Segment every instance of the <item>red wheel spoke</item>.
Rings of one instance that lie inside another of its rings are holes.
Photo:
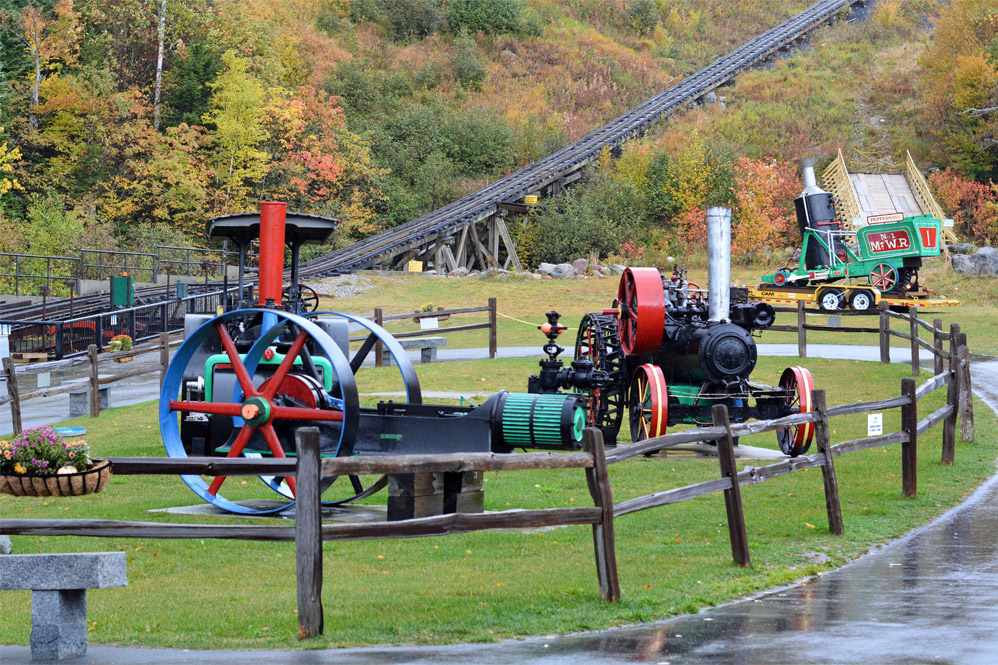
[[[170,400],[170,407],[171,411],[179,411],[197,413],[203,413],[215,415],[240,416],[241,404],[223,403],[201,402],[175,401]]]
[[[255,388],[228,332],[223,324],[220,322],[215,324],[215,328],[217,332],[244,394],[245,399],[259,394]]]
[[[295,360],[298,356],[304,346],[308,336],[305,331],[301,331],[297,337],[286,355],[269,381],[269,384],[261,393],[264,398],[269,400],[273,399],[278,389],[288,374]]]
[[[280,406],[274,405],[271,410],[272,418],[277,419],[314,420],[339,422],[343,420],[343,415],[342,411]]]
[[[268,422],[260,428],[274,457],[279,458],[284,458],[286,456],[274,430],[272,423]],[[285,480],[292,494],[295,495],[296,491],[295,479],[292,477],[286,477]],[[302,410],[308,411],[306,408]]]
[[[231,458],[239,456],[256,428],[251,426],[243,426],[226,457]],[[216,476],[207,491],[212,495],[216,495],[219,489],[226,479],[226,476]]]

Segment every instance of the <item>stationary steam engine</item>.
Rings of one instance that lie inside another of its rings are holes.
[[[772,419],[810,409],[811,374],[803,367],[791,367],[784,370],[778,387],[763,386],[749,381],[758,356],[752,333],[770,327],[776,318],[772,307],[765,303],[748,303],[746,290],[729,287],[730,210],[715,207],[708,211],[708,244],[710,283],[708,298],[687,280],[686,271],[678,267],[668,279],[655,268],[628,268],[622,275],[614,307],[585,315],[577,333],[573,371],[562,370],[563,381],[544,380],[544,361],[540,377],[533,377],[530,390],[574,389],[589,396],[588,423],[603,430],[605,441],[615,442],[626,410],[633,442],[663,434],[667,427],[681,423],[710,425],[713,405],[726,404],[731,420]],[[795,456],[807,450],[813,434],[812,424],[778,430],[777,437],[782,452]]]
[[[305,312],[308,299],[297,284],[297,250],[304,242],[324,240],[333,230],[337,221],[308,215],[286,215],[284,203],[262,203],[260,215],[238,215],[212,219],[208,235],[229,237],[240,247],[240,288],[243,284],[247,249],[252,239],[260,237],[259,300],[219,315],[188,315],[185,324],[186,338],[167,369],[160,400],[161,433],[169,456],[284,456],[294,453],[295,433],[299,427],[318,427],[321,452],[324,456],[494,452],[511,452],[514,448],[577,449],[585,421],[583,396],[567,394],[518,394],[500,391],[478,406],[423,405],[418,378],[402,346],[383,328],[363,318],[336,312]],[[387,350],[400,375],[405,401],[361,406],[357,380],[366,359],[379,343]],[[200,497],[219,508],[240,513],[271,513],[287,508],[291,503],[268,507],[236,500],[252,498],[239,481],[188,475],[182,479]],[[349,477],[349,484],[334,503],[346,503],[384,487],[384,478],[365,488],[357,477]],[[290,500],[295,496],[294,478],[261,478],[269,487]],[[285,244],[292,249],[291,287],[283,288]],[[349,337],[353,332],[364,340],[351,352]],[[324,492],[337,478],[324,478]],[[221,492],[223,484],[230,495],[227,499]]]

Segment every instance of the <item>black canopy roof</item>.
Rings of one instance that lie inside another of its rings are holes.
[[[286,218],[285,240],[287,244],[297,245],[309,242],[324,242],[339,224],[339,219],[294,212],[288,212]],[[220,216],[208,219],[208,238],[228,238],[241,245],[259,237],[260,223],[260,212],[252,212]]]

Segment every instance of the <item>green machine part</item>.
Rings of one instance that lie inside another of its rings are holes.
[[[112,307],[132,307],[134,304],[134,281],[132,276],[125,275],[119,276],[112,276],[110,281],[111,301]]]
[[[586,422],[585,411],[583,407],[584,398],[574,394],[507,393],[499,408],[500,436],[503,444],[514,447],[562,450],[578,450]]]
[[[214,371],[219,364],[229,364],[229,357],[225,354],[216,354],[209,357],[205,363],[205,400],[211,402],[213,397],[213,391]],[[323,386],[327,392],[332,390],[332,381],[333,373],[332,366],[329,360],[323,357],[312,357],[316,367],[321,370]],[[275,353],[270,360],[264,358],[260,360],[259,366],[278,365],[284,360],[285,354]],[[304,366],[300,357],[295,359],[293,365],[299,368]],[[244,354],[240,354],[241,359],[245,358]]]

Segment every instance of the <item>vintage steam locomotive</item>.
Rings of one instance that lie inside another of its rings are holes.
[[[301,288],[283,289],[285,244],[292,248],[291,281],[296,285],[298,248],[306,241],[323,240],[335,229],[335,220],[300,214],[287,216],[284,203],[263,203],[260,214],[236,215],[211,219],[208,235],[232,239],[240,249],[240,293],[243,287],[246,252],[252,239],[260,237],[259,300],[254,304],[240,303],[237,309],[215,316],[189,314],[185,322],[186,338],[167,369],[160,400],[161,434],[169,456],[285,456],[294,453],[296,429],[313,426],[320,430],[320,453],[327,456],[435,453],[509,452],[516,448],[577,449],[585,423],[584,398],[578,395],[496,393],[479,406],[423,405],[418,377],[402,346],[383,328],[363,318],[336,312],[306,312]],[[380,402],[373,406],[361,406],[356,376],[378,342],[390,353],[406,396],[405,402]],[[227,479],[186,475],[182,479],[198,496],[219,508],[238,513],[270,513],[288,508],[289,502],[270,507],[238,500],[252,495],[237,482],[225,484],[235,494],[227,498],[219,492]],[[385,486],[384,479],[365,487],[353,476],[337,503],[355,500]],[[261,478],[271,489],[293,500],[294,478]],[[350,332],[362,334],[361,346],[351,353],[349,341]],[[326,490],[335,478],[322,479]]]
[[[564,388],[588,395],[588,423],[603,430],[605,442],[615,442],[626,411],[633,442],[664,434],[669,426],[680,424],[711,425],[711,408],[717,404],[726,404],[731,420],[770,419],[810,410],[810,393],[814,386],[810,372],[804,367],[789,367],[783,372],[777,388],[749,381],[758,356],[752,332],[769,328],[776,316],[770,304],[747,302],[746,290],[729,288],[730,209],[713,208],[708,211],[709,292],[706,300],[698,289],[691,289],[684,270],[678,267],[668,279],[655,268],[629,268],[622,274],[614,307],[584,316],[578,330],[572,369],[562,368],[557,358],[560,349],[554,341],[561,328],[556,312],[551,312],[545,330],[549,337],[548,360],[542,361],[540,375],[532,377],[527,389],[538,392],[553,392]],[[788,455],[797,456],[808,450],[813,434],[813,423],[777,430],[779,448]]]

